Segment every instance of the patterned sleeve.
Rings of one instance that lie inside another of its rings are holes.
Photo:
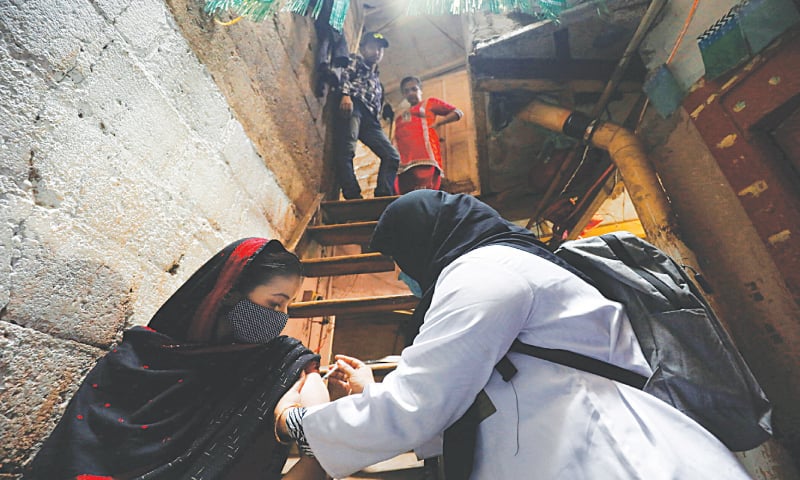
[[[289,409],[286,414],[286,423],[289,436],[296,441],[299,450],[305,455],[310,457],[314,457],[313,453],[309,445],[304,432],[302,424],[302,420],[306,413],[306,408],[303,407]]]
[[[434,97],[428,98],[428,110],[432,112],[437,115],[443,116],[448,114],[452,112],[457,112],[460,119],[463,115],[463,112],[455,106],[446,102]]]
[[[356,70],[357,64],[357,59],[351,55],[348,65],[344,68],[343,68],[340,80],[340,91],[342,95],[350,96],[353,92],[353,86],[351,80],[352,76]]]

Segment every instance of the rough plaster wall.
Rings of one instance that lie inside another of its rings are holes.
[[[321,103],[312,96],[309,75],[302,76],[296,70],[299,59],[291,57],[300,54],[300,61],[309,49],[310,36],[293,48],[285,46],[285,42],[293,43],[292,29],[281,31],[283,17],[267,17],[261,24],[245,20],[229,27],[220,26],[200,11],[201,2],[170,0],[169,5],[181,29],[194,50],[212,74],[236,115],[268,165],[287,188],[290,198],[308,197],[300,201],[306,205],[319,189],[320,175],[313,170],[322,166],[323,131],[321,127]],[[308,114],[320,122],[308,123]]]
[[[538,126],[515,117],[501,132],[491,132],[486,141],[489,154],[489,178],[487,184],[489,192],[502,192],[514,190],[525,190],[529,188],[532,162],[537,159],[542,142],[549,134]]]
[[[244,20],[228,27],[217,24],[200,10],[201,3],[190,0],[166,0],[185,36],[195,52],[209,71],[267,165],[272,170],[287,193],[303,212],[311,206],[318,192],[330,190],[333,185],[333,170],[324,160],[326,142],[324,100],[313,95],[314,44],[315,37],[312,19],[285,13],[269,17],[259,23]],[[356,42],[354,32],[360,27],[361,15],[355,2],[345,21],[345,35],[351,48]]]
[[[203,262],[226,243],[247,235],[288,238],[297,220],[295,185],[284,185],[295,172],[280,177],[271,171],[206,69],[195,56],[162,0],[73,0],[57,4],[44,0],[0,1],[0,345],[0,477],[14,477],[49,432],[79,381],[125,326],[146,323],[161,303]],[[314,129],[298,125],[270,144],[273,161],[297,162],[298,150],[286,146]],[[283,91],[287,105],[307,104],[302,93]],[[290,113],[313,125],[309,106]]]
[[[464,17],[465,33],[467,39],[468,47],[473,47],[479,43],[489,41],[508,33],[516,30],[534,21],[533,17],[525,16],[516,17],[499,14],[495,14],[484,12],[476,12],[472,14]],[[554,52],[554,47],[546,53]],[[543,49],[541,47],[537,49],[537,53]],[[546,43],[550,45],[552,41]],[[548,55],[540,55],[543,57]]]

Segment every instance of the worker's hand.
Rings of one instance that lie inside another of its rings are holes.
[[[340,398],[347,396],[351,393],[350,384],[345,380],[341,380],[345,377],[342,375],[335,376],[338,372],[338,367],[327,380],[327,388],[332,402]],[[333,364],[332,366],[329,368],[333,368]]]
[[[353,110],[353,105],[352,100],[348,95],[343,95],[341,99],[340,106],[340,110],[342,114],[347,116],[351,115]]]
[[[351,394],[363,392],[367,384],[375,383],[372,371],[364,362],[356,358],[343,355],[335,355],[337,369],[329,378],[329,390],[332,388],[347,392]]]

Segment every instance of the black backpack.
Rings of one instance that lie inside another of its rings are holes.
[[[771,405],[738,351],[703,297],[681,267],[661,250],[628,232],[615,232],[600,236],[566,242],[554,252],[607,298],[623,304],[644,354],[653,372],[649,378],[611,364],[570,351],[542,348],[515,341],[510,350],[596,374],[643,390],[663,400],[696,421],[734,451],[750,450],[771,437]],[[493,406],[482,399],[485,393],[481,392],[465,414],[444,432],[444,477],[449,480],[468,479],[471,473],[477,425]],[[506,382],[514,376],[517,370],[506,355],[495,367]]]
[[[603,295],[624,305],[633,329],[653,373],[648,379],[610,364],[569,352],[537,348],[517,342],[511,349],[602,375],[642,389],[670,404],[702,425],[734,452],[753,449],[771,437],[771,405],[742,357],[700,292],[681,267],[660,249],[628,232],[615,232],[600,236],[566,242],[557,249],[555,254],[586,275]]]

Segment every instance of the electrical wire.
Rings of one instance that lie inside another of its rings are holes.
[[[228,26],[233,25],[240,21],[243,17],[244,16],[239,16],[229,21],[225,22],[220,21],[217,17],[214,17],[214,21],[218,24],[224,26]]]
[[[669,65],[674,58],[683,39],[687,32],[691,22],[694,16],[700,0],[694,0],[686,19],[685,18],[684,24],[678,36],[670,54],[666,60],[665,65]],[[634,133],[638,132],[649,104],[649,98],[645,100],[645,101],[639,116]]]

